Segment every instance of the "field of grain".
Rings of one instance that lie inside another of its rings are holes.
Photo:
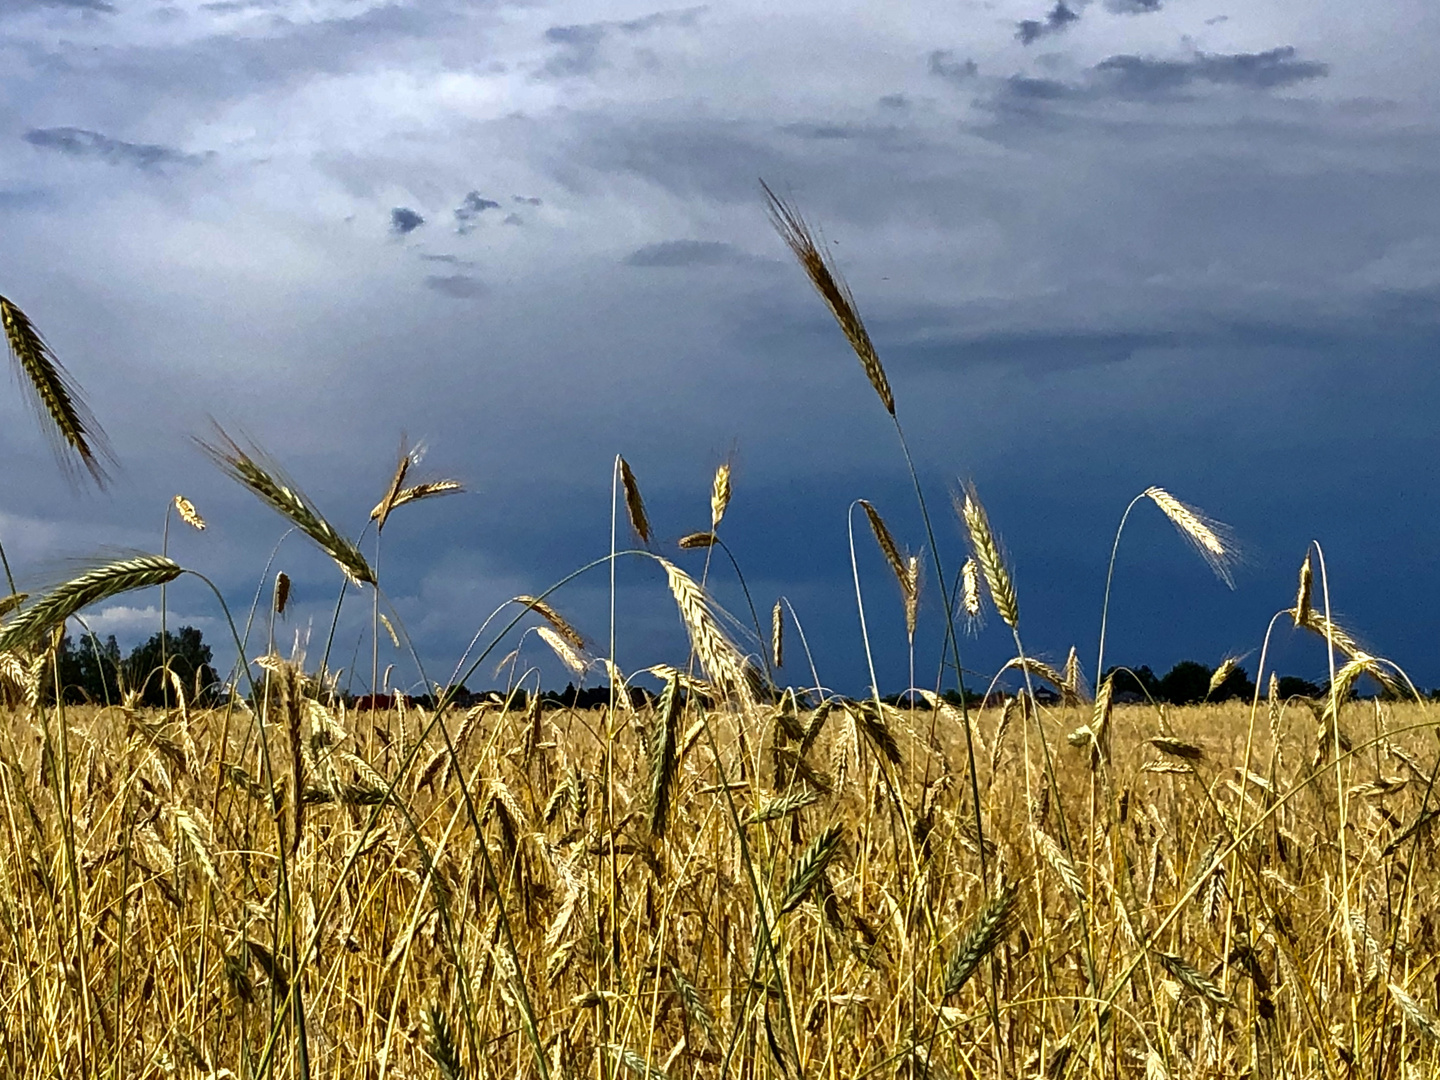
[[[434,715],[413,709],[358,713],[320,703],[297,671],[279,664],[262,711],[16,708],[5,718],[0,780],[6,817],[0,880],[0,1036],[6,1076],[807,1076],[1273,1076],[1434,1075],[1437,885],[1432,831],[1434,726],[1420,707],[1356,701],[1341,710],[1341,758],[1308,703],[1195,708],[1114,707],[1107,758],[1066,738],[1093,718],[1090,706],[1027,712],[1015,702],[971,715],[982,829],[974,822],[963,720],[953,707],[904,711],[844,702],[811,711],[776,703],[709,713],[675,699],[643,712],[485,707]]]

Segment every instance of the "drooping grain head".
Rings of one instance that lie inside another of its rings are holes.
[[[878,354],[859,315],[851,292],[815,239],[809,227],[797,209],[780,198],[762,181],[773,226],[800,263],[814,287],[829,308],[857,356],[868,379],[890,415],[895,416],[894,397]]]
[[[687,630],[697,658],[711,681],[724,690],[737,695],[744,701],[749,700],[751,680],[744,657],[721,629],[704,592],[695,581],[667,560],[658,559],[666,573],[668,584]]]
[[[84,402],[78,388],[23,311],[8,299],[0,295],[0,320],[12,355],[24,377],[22,382],[29,392],[33,403],[52,442],[62,467],[71,474],[75,462],[67,453],[72,455],[102,489],[108,481],[105,465],[113,461],[104,433]]]
[[[39,644],[69,618],[88,606],[131,590],[168,583],[184,572],[178,563],[163,556],[143,555],[100,566],[64,583],[6,622],[0,629],[0,653],[21,651]]]
[[[919,559],[914,559],[913,574],[911,560],[902,554],[885,522],[876,509],[869,501],[862,499],[858,503],[864,511],[873,534],[901,590],[909,633],[913,636],[913,613],[918,611]]]
[[[174,496],[173,504],[179,517],[187,524],[198,531],[205,531],[206,523],[196,509],[193,503],[182,495],[178,494]]]
[[[1142,493],[1153,501],[1191,544],[1221,580],[1230,588],[1234,588],[1232,568],[1238,557],[1239,552],[1228,527],[1206,516],[1198,510],[1180,501],[1163,488],[1152,486]]]
[[[535,631],[567,669],[577,677],[583,677],[589,665],[587,660],[572,646],[571,642],[549,626],[539,626]]]
[[[585,637],[549,603],[536,597],[525,595],[519,595],[513,598],[513,602],[526,606],[542,617],[574,650],[582,652],[588,647]]]
[[[465,491],[464,486],[460,481],[452,479],[425,482],[400,489],[394,496],[387,512],[383,501],[371,510],[371,520],[379,520],[383,511],[385,516],[404,505],[430,498]]]
[[[651,533],[650,526],[641,494],[632,469],[626,460],[621,456],[617,458],[627,510],[631,527],[642,543],[648,545]]]
[[[1305,558],[1300,569],[1296,603],[1294,610],[1294,626],[1299,627],[1304,626],[1309,620],[1311,613],[1311,602],[1313,583],[1313,571],[1311,559],[1311,553],[1307,550]]]
[[[372,511],[371,519],[376,521],[377,533],[382,532],[389,515],[394,508],[395,502],[410,468],[414,464],[415,456],[409,448],[407,439],[402,432],[397,464],[383,498]]]
[[[731,497],[731,465],[727,462],[717,468],[713,481],[711,499],[712,521],[712,531],[717,529],[723,517]]]
[[[1225,658],[1211,675],[1207,691],[1207,697],[1219,689],[1238,668],[1240,657],[1231,656]]]
[[[677,545],[682,549],[688,550],[708,548],[714,546],[717,541],[716,535],[710,531],[690,533],[680,538]]]
[[[278,616],[283,616],[287,606],[291,590],[291,579],[287,573],[282,571],[277,574],[274,585],[273,604],[274,613]]]

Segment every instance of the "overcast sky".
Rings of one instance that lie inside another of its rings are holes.
[[[866,675],[845,533],[852,499],[869,498],[912,549],[925,538],[893,427],[833,322],[767,222],[759,178],[798,203],[849,281],[887,368],[951,573],[964,557],[949,493],[973,479],[1014,562],[1026,648],[1059,663],[1073,643],[1093,666],[1109,542],[1129,498],[1155,483],[1232,525],[1248,556],[1230,592],[1149,506],[1136,511],[1119,554],[1108,657],[1157,668],[1259,649],[1271,613],[1292,603],[1296,569],[1311,538],[1325,547],[1335,612],[1424,686],[1440,684],[1437,302],[1440,297],[1440,80],[1433,62],[1440,12],[1421,2],[1154,0],[696,4],[320,0],[11,0],[0,6],[0,290],[29,314],[87,394],[122,467],[104,494],[67,488],[18,387],[0,397],[0,444],[7,462],[0,535],[24,587],[64,576],[64,560],[114,548],[158,549],[167,500],[183,491],[212,523],[204,535],[172,532],[172,554],[215,579],[243,616],[284,524],[193,449],[212,417],[266,447],[335,523],[355,535],[386,486],[402,430],[429,450],[416,475],[462,479],[470,493],[399,510],[386,531],[380,576],[433,679],[445,677],[486,615],[509,595],[540,590],[609,548],[611,463],[623,453],[639,476],[662,552],[698,574],[703,561],[673,540],[708,525],[711,472],[733,458],[735,497],[723,527],[765,623],[777,595],[794,602],[824,684],[859,693]],[[620,566],[619,657],[624,668],[683,659],[674,611],[653,562]],[[882,690],[905,686],[905,636],[898,592],[868,535],[858,552]],[[295,577],[297,602],[281,637],[312,626],[312,659],[327,631],[339,574],[293,536],[273,564]],[[607,636],[608,586],[602,570],[557,593],[554,602],[598,642]],[[153,593],[99,611],[93,624],[132,643],[159,626]],[[171,618],[222,636],[214,599],[185,581],[170,589]],[[933,683],[943,611],[932,565],[917,652],[921,684]],[[1013,650],[995,617],[963,645],[967,667],[992,672]],[[1283,631],[1281,673],[1321,676],[1323,650]],[[347,610],[331,661],[351,668],[369,597]],[[736,616],[750,617],[728,564],[714,568],[715,594]],[[521,655],[555,685],[566,678],[531,635]],[[471,688],[500,682],[487,664]]]

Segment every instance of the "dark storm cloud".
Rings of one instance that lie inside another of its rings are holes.
[[[1023,20],[1017,24],[1016,36],[1023,44],[1028,45],[1041,38],[1064,30],[1071,24],[1079,20],[1080,14],[1063,0],[1058,1],[1042,20],[1031,19]]]
[[[108,0],[10,0],[5,6],[8,12],[0,12],[0,18],[5,13],[30,9],[47,8],[69,9],[87,12],[106,13],[115,13],[116,6]]]
[[[1162,0],[1106,0],[1105,6],[1107,10],[1119,14],[1144,14],[1158,12],[1162,6]]]
[[[542,205],[542,199],[538,197],[516,195],[512,195],[512,201],[516,203],[531,206],[538,206]]]
[[[928,69],[931,74],[950,81],[961,82],[973,79],[978,71],[978,66],[973,59],[960,60],[952,49],[936,49],[928,55]]]
[[[601,46],[604,41],[616,34],[633,37],[655,29],[674,26],[690,28],[707,9],[705,5],[676,11],[663,11],[628,20],[611,20],[588,23],[552,26],[545,31],[544,40],[558,48],[541,69],[541,75],[555,78],[591,75],[602,66]]]
[[[665,267],[708,266],[732,264],[746,260],[747,256],[732,245],[724,242],[681,239],[649,244],[630,253],[622,261],[627,265],[637,267]]]
[[[416,230],[425,223],[425,218],[414,210],[406,207],[396,207],[391,210],[391,231],[397,235],[406,235]]]
[[[30,129],[23,137],[25,141],[38,148],[57,151],[75,157],[100,159],[109,163],[131,165],[144,169],[153,169],[166,165],[196,165],[204,159],[200,156],[184,153],[175,148],[157,144],[132,143],[86,129],[71,127]]]
[[[882,95],[877,101],[877,105],[881,108],[899,110],[908,109],[912,104],[910,98],[903,93],[897,93]]]
[[[500,208],[501,204],[497,201],[482,197],[477,191],[472,190],[465,196],[460,205],[454,211],[457,232],[462,235],[472,231],[478,218],[487,210]]]
[[[455,299],[473,299],[484,295],[488,290],[484,283],[478,279],[464,274],[432,275],[425,277],[424,282],[426,287],[447,297]]]
[[[1325,63],[1298,59],[1294,46],[1283,46],[1257,53],[1217,54],[1198,53],[1186,60],[1170,60],[1130,55],[1117,55],[1104,60],[1093,69],[1106,88],[1122,95],[1139,97],[1176,91],[1198,82],[1258,89],[1272,89],[1327,76],[1330,67]]]

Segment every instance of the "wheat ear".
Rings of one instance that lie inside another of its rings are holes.
[[[1018,603],[1012,579],[984,509],[973,484],[967,484],[958,507],[959,513],[967,528],[974,557],[983,573],[995,608],[1007,625],[1014,629],[1018,627]]]
[[[163,556],[144,555],[103,565],[64,583],[16,615],[0,629],[0,652],[16,652],[30,647],[42,640],[46,633],[60,626],[71,616],[90,605],[131,590],[164,584],[173,580],[183,572],[180,565]]]
[[[698,584],[676,566],[664,559],[658,559],[666,574],[669,587],[685,624],[697,657],[711,681],[721,687],[743,696],[748,694],[749,679],[744,658],[721,630],[706,596]]]
[[[389,508],[382,516],[382,511],[385,505],[383,501],[371,510],[371,519],[376,520],[400,507],[410,503],[442,495],[463,492],[465,488],[460,481],[451,479],[425,482],[400,489],[391,499]]]
[[[173,504],[180,518],[187,524],[198,531],[204,531],[207,527],[205,521],[191,501],[182,495],[178,494],[174,496]]]
[[[895,402],[884,368],[857,310],[853,295],[816,241],[809,227],[796,208],[782,200],[762,181],[772,224],[800,263],[817,292],[826,303],[857,356],[868,379],[891,417],[895,416]]]
[[[679,678],[675,677],[668,681],[658,703],[648,749],[649,765],[649,789],[647,807],[649,830],[656,839],[663,839],[666,832],[678,768],[677,729],[682,703]]]
[[[371,519],[376,521],[377,533],[382,532],[389,515],[394,508],[395,502],[410,468],[416,462],[418,455],[409,448],[404,434],[402,432],[397,466],[385,494],[379,504],[372,510]]]
[[[711,548],[717,543],[717,537],[713,531],[702,531],[687,534],[679,539],[678,546],[684,550]]]
[[[289,601],[291,589],[291,579],[287,573],[283,571],[277,573],[274,585],[273,604],[274,613],[279,616],[283,616]]]
[[[941,996],[949,997],[959,992],[986,957],[1003,941],[1017,921],[1016,904],[1019,889],[1015,883],[1003,884],[976,917],[946,971]]]
[[[778,912],[783,915],[793,910],[804,900],[821,876],[838,849],[844,830],[844,825],[836,823],[829,826],[807,846],[798,859],[786,884]]]
[[[376,578],[358,547],[339,533],[318,511],[305,495],[284,479],[276,468],[262,466],[263,454],[254,446],[247,452],[216,425],[216,444],[196,440],[201,449],[226,473],[309,536],[326,552],[351,582],[375,584]]]
[[[771,639],[772,663],[775,668],[783,667],[784,649],[784,625],[782,603],[778,598],[772,610],[772,630]]]
[[[651,531],[643,500],[635,476],[628,462],[621,455],[618,459],[627,511],[632,528],[643,544],[649,544]]]
[[[1219,689],[1236,670],[1239,664],[1239,657],[1225,657],[1212,674],[1208,684],[1207,697]]]
[[[575,650],[584,651],[587,646],[586,640],[580,632],[576,629],[554,608],[544,600],[528,595],[519,595],[513,598],[513,602],[521,604],[533,610],[544,619]]]
[[[72,451],[97,484],[102,487],[109,481],[103,464],[113,460],[103,432],[81,397],[79,390],[24,312],[7,298],[0,296],[0,319],[12,356],[25,376],[24,380],[38,412],[51,421],[45,430],[52,438],[62,466],[69,470],[74,463],[63,452],[62,445]]]
[[[1226,526],[1209,518],[1197,509],[1182,502],[1163,488],[1152,486],[1142,493],[1153,501],[1194,547],[1221,580],[1233,590],[1234,584],[1231,567],[1238,557],[1238,550]]]
[[[1313,583],[1313,569],[1310,551],[1307,550],[1305,558],[1300,569],[1296,603],[1294,609],[1294,626],[1299,627],[1308,623],[1311,615],[1311,602]]]
[[[717,468],[713,481],[711,499],[712,521],[712,532],[717,529],[724,515],[731,497],[731,465],[727,462]]]

